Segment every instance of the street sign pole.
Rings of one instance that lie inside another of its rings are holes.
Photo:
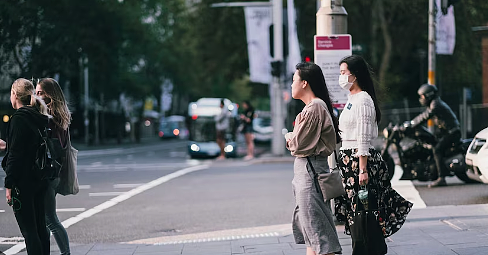
[[[271,101],[272,123],[273,128],[272,147],[272,154],[280,156],[284,154],[285,148],[284,138],[281,130],[284,128],[284,118],[283,114],[284,108],[281,83],[281,73],[277,76],[273,76],[272,87],[272,95],[273,100]],[[280,63],[279,69],[283,67],[281,63],[283,62],[283,17],[282,10],[283,12],[282,0],[272,0],[273,6],[273,38],[274,61]]]
[[[350,35],[347,35],[347,13],[342,4],[343,0],[321,0],[319,9],[316,15],[316,22],[317,32],[314,38],[314,60],[316,64],[320,66],[324,74],[325,80],[331,97],[334,101],[334,108],[342,109],[347,100],[347,94],[338,84],[338,77],[340,73],[339,62],[341,58],[352,54],[352,39]],[[336,166],[335,157],[329,156],[328,161],[331,166]],[[338,34],[343,34],[339,36],[333,36]],[[328,48],[330,45],[332,49]]]

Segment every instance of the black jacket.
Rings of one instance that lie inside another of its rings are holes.
[[[443,101],[439,97],[435,97],[425,111],[416,117],[412,121],[412,126],[414,127],[421,124],[425,122],[429,119],[432,118],[440,130],[444,133],[450,133],[460,129],[460,125],[458,120],[456,116],[449,106]]]
[[[33,169],[37,150],[39,147],[41,137],[37,130],[37,129],[44,130],[48,123],[48,117],[38,112],[35,108],[29,106],[25,106],[20,108],[13,114],[7,127],[7,145],[6,154],[2,162],[2,166],[6,173],[5,182],[5,188],[11,188],[15,187],[20,183],[30,183],[39,181],[40,179],[39,175]]]

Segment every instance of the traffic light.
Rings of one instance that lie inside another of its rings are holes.
[[[280,77],[281,73],[282,65],[282,61],[272,61],[271,64],[271,72],[272,76],[276,77]]]
[[[448,11],[448,9],[450,6],[455,4],[461,0],[441,0],[441,10],[443,14],[443,15],[447,15]]]
[[[308,56],[305,57],[305,62],[311,62],[311,58]]]

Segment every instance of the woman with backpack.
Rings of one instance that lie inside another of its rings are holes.
[[[13,209],[18,225],[25,240],[27,254],[32,255],[49,255],[50,249],[49,233],[46,228],[44,205],[44,197],[46,193],[47,186],[47,182],[41,179],[41,173],[36,165],[37,155],[41,139],[40,131],[44,131],[47,126],[49,117],[47,111],[47,107],[43,100],[36,96],[33,84],[28,80],[21,78],[15,81],[12,85],[10,98],[12,106],[16,111],[12,116],[7,128],[6,149],[6,154],[2,162],[2,166],[6,173],[5,181],[6,195],[7,202]]]
[[[42,78],[38,83],[36,87],[36,95],[43,99],[47,105],[49,114],[53,116],[49,122],[48,126],[51,131],[49,135],[53,138],[57,138],[60,142],[62,147],[66,147],[69,134],[68,132],[68,128],[71,122],[71,114],[69,110],[63,93],[61,88],[56,80],[51,78]],[[59,177],[49,181],[48,188],[45,197],[45,216],[48,229],[51,231],[57,243],[61,253],[61,255],[66,255],[70,254],[69,239],[66,230],[60,222],[56,213],[56,188],[60,181]]]

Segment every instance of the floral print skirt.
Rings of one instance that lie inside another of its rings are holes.
[[[378,201],[378,222],[383,232],[384,237],[390,236],[398,231],[405,222],[407,216],[414,204],[406,200],[392,188],[387,167],[379,152],[370,148],[367,165],[369,192],[373,192]],[[340,169],[346,191],[346,195],[339,197],[335,199],[335,215],[338,221],[345,222],[345,234],[350,235],[350,227],[353,223],[353,216],[356,206],[354,199],[359,189],[359,157],[355,156],[358,149],[351,149],[343,150],[341,149],[339,153],[339,160],[338,165]]]

